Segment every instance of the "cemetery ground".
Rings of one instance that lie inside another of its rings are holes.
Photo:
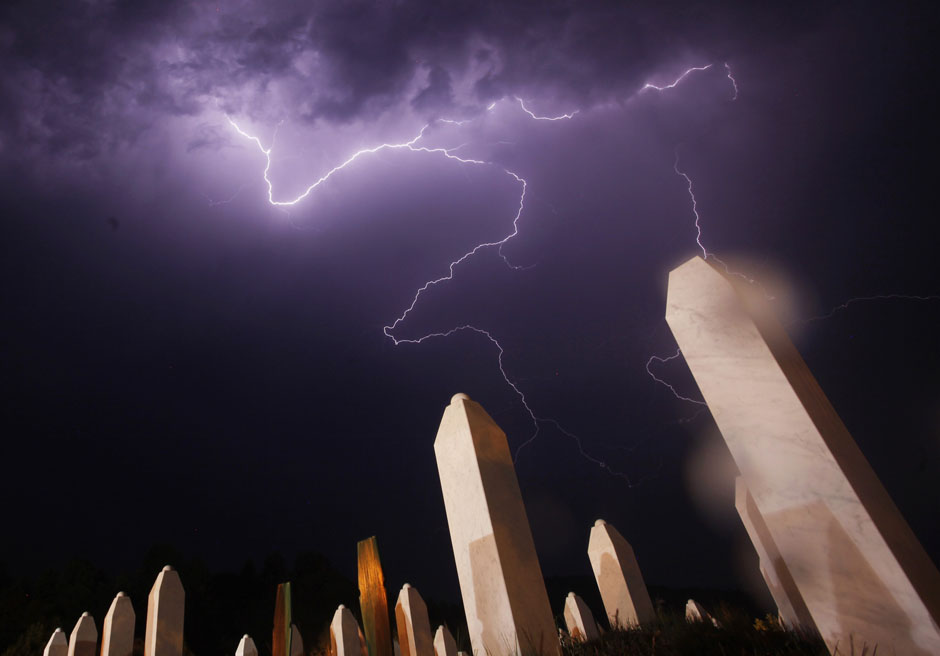
[[[212,572],[199,558],[188,558],[167,546],[152,548],[136,570],[117,575],[101,570],[85,560],[75,559],[60,568],[31,577],[16,576],[9,567],[0,567],[0,656],[38,656],[57,625],[68,631],[81,612],[87,610],[100,619],[115,593],[121,589],[143,604],[157,571],[168,561],[177,566],[187,591],[184,656],[219,656],[232,653],[246,630],[256,639],[260,656],[271,656],[271,628],[277,583],[292,580],[294,620],[302,632],[306,655],[327,654],[329,643],[328,625],[338,602],[358,613],[358,590],[355,583],[334,569],[324,557],[314,553],[299,554],[291,567],[283,557],[272,554],[258,567],[249,562],[238,572]],[[657,621],[632,630],[607,630],[600,640],[584,643],[564,639],[562,652],[568,656],[659,655],[827,655],[823,641],[783,629],[739,592],[650,587],[657,613]],[[577,591],[595,611],[598,622],[603,622],[602,604],[593,578],[547,578],[546,583],[557,625],[563,628],[562,605],[569,590]],[[427,599],[432,625],[445,624],[451,629],[460,649],[470,651],[461,605]],[[682,609],[688,596],[701,600],[721,624],[686,623]],[[146,613],[140,607],[136,635],[141,636]],[[134,656],[143,656],[143,640],[135,640]]]

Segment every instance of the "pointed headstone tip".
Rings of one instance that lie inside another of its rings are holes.
[[[243,635],[242,639],[244,640],[249,639],[250,635],[246,633],[246,634]]]
[[[89,615],[91,614],[87,611],[84,611],[81,616],[82,618],[91,616]]]
[[[459,400],[470,401],[470,397],[464,393],[456,393],[451,399],[451,404],[456,404]]]
[[[173,570],[172,566],[168,565],[165,565],[162,569],[163,572],[169,572],[173,571]]]
[[[605,526],[606,525],[606,521],[602,519],[597,519],[594,525],[594,526],[599,527]]]
[[[408,584],[407,582],[403,585],[403,589],[409,589],[412,587],[409,582]]]
[[[116,596],[118,598],[126,597],[127,596],[125,592],[121,591],[119,591]]]

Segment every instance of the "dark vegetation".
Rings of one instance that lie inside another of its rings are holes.
[[[772,617],[757,619],[744,612],[721,605],[714,614],[719,626],[704,622],[690,623],[685,621],[684,614],[673,610],[659,610],[658,622],[632,629],[608,631],[598,640],[590,642],[563,641],[564,656],[828,656],[829,652],[820,638],[782,629]]]

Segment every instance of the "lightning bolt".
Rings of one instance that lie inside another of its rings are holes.
[[[515,98],[524,112],[530,116],[533,120],[556,121],[570,119],[580,112],[576,109],[572,112],[553,117],[539,116],[532,112],[525,106],[524,102],[520,97],[516,96]]]
[[[490,331],[471,325],[461,325],[442,332],[433,332],[417,338],[398,338],[393,332],[411,313],[427,290],[454,278],[456,268],[482,250],[494,247],[506,265],[513,269],[524,268],[510,263],[501,248],[519,234],[519,222],[524,210],[528,183],[522,176],[506,168],[500,167],[503,173],[511,177],[520,187],[518,205],[512,221],[512,230],[500,240],[478,244],[450,263],[445,275],[429,280],[416,291],[410,303],[392,323],[383,327],[383,334],[397,346],[403,344],[420,344],[429,339],[446,338],[460,332],[471,332],[483,336],[496,348],[498,368],[503,379],[516,395],[529,417],[533,426],[533,434],[516,449],[514,462],[518,459],[520,451],[537,439],[543,424],[552,425],[562,434],[575,442],[582,457],[612,475],[624,479],[629,486],[634,485],[627,475],[612,468],[605,462],[585,452],[581,438],[553,419],[538,416],[529,403],[525,394],[507,373],[503,361],[504,349]],[[226,119],[238,134],[254,143],[266,159],[263,173],[269,203],[275,207],[293,206],[306,198],[323,183],[362,157],[385,150],[403,150],[440,156],[464,165],[499,166],[491,162],[457,156],[453,152],[467,144],[451,148],[433,147],[418,145],[431,123],[427,124],[410,140],[398,143],[385,143],[357,151],[341,163],[328,170],[296,197],[288,200],[275,200],[273,184],[269,176],[272,160],[273,146],[266,148],[258,137],[245,132],[228,114]],[[694,72],[708,70],[713,65],[688,68],[671,83],[661,86],[647,83],[633,95],[652,90],[663,92],[674,88]],[[520,107],[532,120],[549,121],[570,120],[578,114],[578,110],[555,116],[540,116],[531,111],[520,97],[514,96]],[[438,123],[460,126],[472,120],[436,119]],[[698,242],[704,253],[708,255],[701,243],[701,230],[699,226]],[[498,104],[495,100],[486,109],[491,112]],[[664,363],[677,355],[664,359],[654,356],[649,360],[659,359]],[[649,362],[646,369],[654,379],[659,380],[649,369]],[[685,175],[688,182],[691,194],[691,180]],[[695,403],[703,404],[693,399],[686,399]],[[698,228],[698,214],[695,221]]]
[[[878,295],[853,297],[840,304],[833,307],[828,313],[792,322],[790,325],[798,323],[806,324],[831,318],[841,311],[847,310],[850,306],[861,302],[894,300],[926,302],[933,301],[940,301],[940,295],[926,295],[922,296],[918,295],[894,294],[882,294]]]
[[[723,66],[726,70],[726,76],[731,82],[733,87],[734,93],[733,97],[731,99],[732,101],[737,100],[739,91],[737,83],[732,73],[732,71],[728,63],[726,61]]]
[[[654,355],[649,358],[645,367],[648,374],[653,380],[663,385],[669,389],[677,399],[688,402],[707,407],[707,405],[704,401],[695,399],[681,395],[672,384],[656,376],[650,368],[650,365],[655,361],[661,364],[664,364],[675,359],[679,358],[681,354],[681,350],[677,349],[674,355],[663,357]]]

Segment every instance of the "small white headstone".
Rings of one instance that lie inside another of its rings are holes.
[[[68,656],[96,656],[98,633],[94,620],[88,612],[84,612],[77,622],[70,636],[68,650]]]
[[[598,586],[611,628],[631,626],[650,622],[655,619],[655,612],[643,579],[632,547],[614,527],[600,518],[591,529],[588,549],[588,553]]]
[[[67,656],[68,652],[68,642],[66,637],[61,628],[57,628],[53,633],[46,645],[43,652],[43,656]]]
[[[440,625],[435,634],[433,644],[435,656],[456,656],[457,653],[456,642],[448,628],[444,625]]]
[[[693,623],[698,622],[709,622],[716,627],[719,626],[718,622],[699,603],[692,599],[688,599],[686,607],[686,621]]]
[[[112,601],[103,623],[101,651],[101,656],[131,656],[133,651],[134,632],[136,617],[130,598],[123,592],[119,592]]]
[[[582,599],[572,591],[565,599],[564,616],[569,635],[574,640],[585,641],[595,640],[600,637],[596,623],[590,610]]]
[[[252,638],[246,633],[241,639],[236,649],[235,656],[258,656],[257,648]]]
[[[335,612],[330,625],[330,632],[331,652],[332,656],[359,656],[362,650],[363,641],[358,623],[350,610],[341,604]]]
[[[402,656],[433,656],[433,643],[427,609],[426,605],[421,596],[415,588],[406,583],[399,594],[395,609],[395,615],[401,652]]]

